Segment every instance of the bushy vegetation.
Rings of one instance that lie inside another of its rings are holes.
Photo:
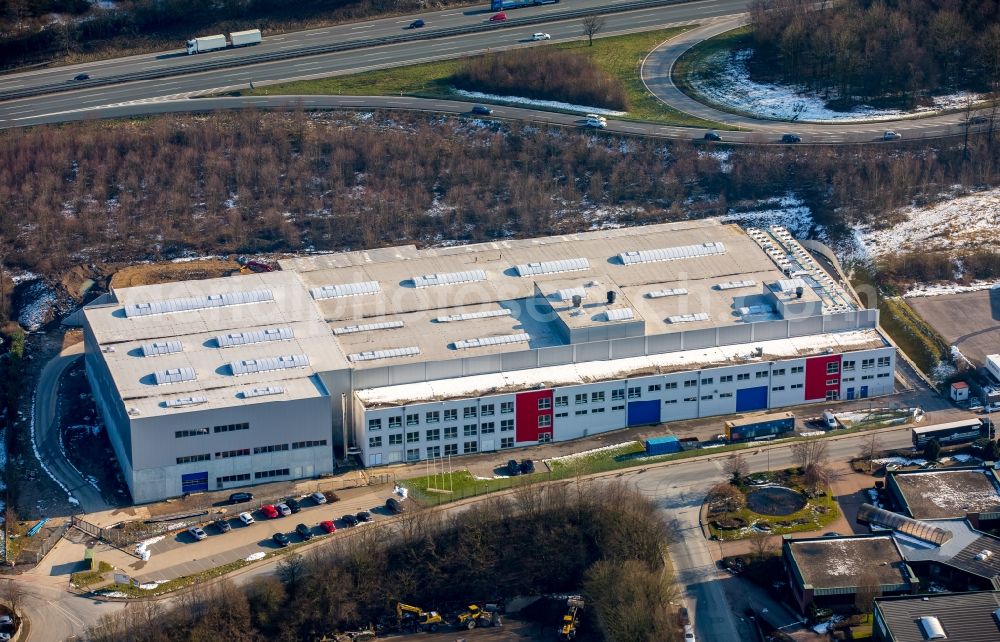
[[[92,642],[194,640],[317,640],[336,631],[393,621],[395,602],[401,601],[450,614],[473,602],[541,593],[585,590],[588,604],[619,606],[597,611],[597,625],[608,642],[667,642],[676,639],[662,606],[677,594],[665,565],[665,528],[652,503],[624,485],[568,485],[522,488],[507,498],[493,498],[442,518],[440,513],[416,512],[405,515],[399,529],[373,527],[342,536],[305,557],[292,555],[280,563],[276,577],[265,577],[243,590],[225,584],[182,597],[179,608],[165,613],[153,605],[130,609],[106,619],[87,636]]]
[[[628,96],[621,80],[604,71],[588,55],[555,49],[535,48],[527,50],[513,50],[475,58],[466,63],[451,79],[456,88],[471,91],[565,102],[573,104],[599,107],[624,111],[629,109]]]
[[[888,0],[877,2],[866,0],[846,0],[818,6],[810,0],[755,0],[751,6],[754,53],[750,71],[757,75],[772,76],[776,72],[783,80],[806,84],[818,90],[833,90],[843,102],[889,100],[910,106],[931,90],[994,90],[1000,87],[1000,5],[994,0]]]
[[[900,347],[917,365],[924,373],[930,373],[942,360],[950,359],[950,349],[948,344],[939,333],[930,326],[909,307],[901,297],[883,298],[879,304],[880,324]]]
[[[170,116],[131,121],[96,122],[0,132],[0,251],[8,265],[51,275],[69,266],[97,259],[114,262],[172,258],[186,251],[207,253],[357,249],[403,243],[427,244],[449,239],[472,242],[581,231],[593,226],[593,208],[601,208],[612,223],[631,225],[721,214],[734,202],[796,194],[828,226],[869,220],[911,203],[918,194],[935,194],[952,185],[995,185],[1000,175],[1000,146],[973,136],[966,159],[959,144],[946,141],[914,151],[886,147],[836,148],[739,147],[731,150],[726,167],[691,144],[512,124],[474,125],[459,119],[400,114],[266,113],[247,111],[207,116]]]
[[[952,281],[969,282],[975,280],[985,280],[1000,277],[1000,253],[985,248],[953,256],[943,252],[919,252],[915,251],[889,255],[878,263],[878,272],[883,284],[903,288],[915,283],[931,283],[939,281]]]

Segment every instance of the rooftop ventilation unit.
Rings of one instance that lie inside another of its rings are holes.
[[[307,356],[303,354],[293,355],[274,357],[267,357],[258,359],[237,361],[230,364],[233,375],[238,376],[257,373],[304,367],[309,366],[309,361]]]
[[[586,298],[586,290],[581,287],[577,288],[559,289],[555,294],[557,300],[562,301],[568,301],[572,300],[574,296],[578,296],[582,298]]]
[[[190,397],[185,397],[167,400],[164,403],[166,407],[171,408],[185,407],[207,403],[207,398],[203,396],[188,396]]]
[[[688,294],[688,290],[684,288],[676,288],[674,289],[666,289],[654,291],[647,293],[647,298],[653,299],[676,296],[684,295]]]
[[[510,309],[500,309],[498,310],[488,310],[476,312],[457,314],[437,317],[435,321],[439,323],[444,323],[496,317],[507,316],[511,315]]]
[[[718,290],[728,290],[755,286],[758,283],[754,280],[742,280],[738,281],[730,281],[717,284]]]
[[[922,616],[917,619],[924,634],[925,639],[930,640],[936,640],[947,639],[947,636],[939,620],[936,616]]]
[[[572,259],[568,259],[545,262],[538,262],[516,265],[515,269],[520,277],[536,275],[586,270],[590,268],[589,260],[585,258],[576,258]]]
[[[786,279],[778,280],[775,285],[780,292],[794,292],[797,288],[807,286],[804,280],[800,278],[794,278],[792,279]]]
[[[274,341],[289,340],[294,338],[292,327],[280,327],[278,328],[272,328],[220,335],[216,336],[216,343],[221,348],[226,348]]]
[[[762,314],[772,314],[774,311],[772,307],[767,305],[753,305],[751,306],[741,307],[737,310],[741,316],[748,316]]]
[[[197,380],[195,369],[188,367],[163,370],[154,372],[154,378],[157,385],[162,385]]]
[[[141,345],[141,350],[144,357],[158,356],[182,352],[183,348],[181,341],[170,340],[172,341],[146,343]]]
[[[720,242],[707,242],[700,244],[650,250],[628,251],[619,254],[620,259],[624,265],[628,265],[684,259],[725,254],[725,245]]]
[[[334,328],[332,332],[336,335],[340,335],[379,330],[395,329],[404,327],[403,321],[389,321],[384,322],[365,324]]]
[[[379,360],[405,356],[412,356],[420,354],[420,348],[415,347],[407,347],[364,352],[351,354],[348,357],[351,362]]]
[[[634,311],[630,308],[618,308],[605,311],[606,321],[621,321],[634,319]]]
[[[462,349],[483,347],[487,346],[508,344],[526,342],[530,341],[530,336],[526,333],[518,333],[518,334],[458,340],[454,342],[455,349]]]
[[[484,270],[474,270],[461,272],[434,274],[429,274],[412,278],[415,288],[419,289],[433,286],[477,282],[485,281],[488,278]]]
[[[283,386],[267,386],[265,387],[257,387],[248,389],[241,392],[241,396],[245,399],[250,398],[277,395],[285,393]]]
[[[260,290],[242,291],[194,297],[171,299],[149,302],[126,304],[124,309],[127,318],[188,311],[263,302],[273,301],[273,295],[270,289],[262,289]]]
[[[320,300],[334,298],[375,294],[381,292],[378,281],[370,281],[368,282],[361,282],[323,286],[311,289],[310,292],[314,300]]]
[[[705,321],[709,319],[709,315],[705,313],[694,313],[692,314],[677,315],[668,317],[668,322],[672,324],[694,322],[701,321]]]

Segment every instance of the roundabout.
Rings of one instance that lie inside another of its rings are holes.
[[[767,486],[752,490],[747,493],[746,499],[748,508],[758,514],[773,516],[783,516],[791,514],[803,509],[807,503],[806,498],[800,493],[788,488],[780,486]]]

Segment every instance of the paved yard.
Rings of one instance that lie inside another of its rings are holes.
[[[950,343],[957,346],[967,358],[979,365],[984,365],[986,355],[1000,352],[1000,289],[990,289],[980,291],[957,294],[926,297],[918,297],[907,299],[907,303],[929,324],[933,327]]]

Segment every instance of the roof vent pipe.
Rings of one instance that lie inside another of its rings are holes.
[[[573,307],[576,308],[580,308],[582,304],[582,297],[579,295],[573,295],[572,298]]]
[[[608,291],[607,294],[607,304],[610,305],[614,304],[616,299],[616,292],[614,291]]]
[[[802,286],[798,286],[795,291],[797,299],[801,299],[804,293],[804,289]]]

